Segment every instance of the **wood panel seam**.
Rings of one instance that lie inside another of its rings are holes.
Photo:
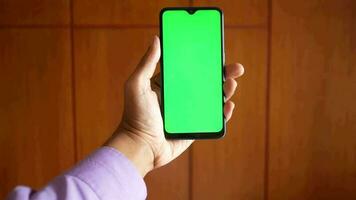
[[[74,158],[75,162],[78,162],[78,145],[77,126],[77,122],[76,103],[76,80],[75,76],[76,76],[75,70],[75,66],[74,37],[74,26],[73,28],[74,20],[74,14],[73,1],[75,0],[70,0],[70,41],[71,65],[71,69],[72,69],[71,73],[72,99],[72,109],[73,127],[73,131],[74,151]]]
[[[270,106],[270,93],[271,87],[270,89],[271,71],[271,54],[272,24],[272,0],[268,0],[267,10],[267,56],[266,87],[266,104],[265,121],[266,119],[265,126],[265,158],[264,185],[264,200],[268,200],[269,196],[268,190],[269,190],[269,157],[270,157],[269,150],[269,134],[270,136],[269,128],[270,118],[269,120]]]

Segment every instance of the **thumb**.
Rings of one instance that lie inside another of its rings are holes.
[[[135,70],[134,75],[135,76],[140,79],[144,79],[148,80],[153,76],[155,69],[160,57],[160,42],[158,37],[156,36],[154,36],[152,43],[148,49],[145,54],[142,58]]]

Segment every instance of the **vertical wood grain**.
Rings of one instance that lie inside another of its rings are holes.
[[[78,146],[79,158],[82,158],[90,152],[101,145],[113,132],[118,125],[120,121],[123,108],[123,87],[126,80],[132,72],[153,39],[153,35],[157,33],[156,29],[135,28],[133,29],[85,29],[75,30],[75,49],[76,83],[77,99],[76,103],[77,113],[77,124]],[[188,196],[188,159],[187,154],[161,169],[156,170],[150,173],[146,178],[149,198],[156,199],[186,199]]]
[[[181,155],[173,161],[167,165],[153,171],[148,174],[145,178],[146,183],[148,187],[148,199],[157,200],[163,200],[167,199],[174,200],[184,200],[189,199],[189,192],[191,191],[190,187],[191,187],[189,180],[190,172],[189,163],[189,159],[190,153],[188,149]]]
[[[71,73],[68,30],[52,29],[0,29],[0,113],[0,196],[1,200],[15,185],[20,184],[38,188],[67,168],[74,164],[71,90]]]
[[[270,114],[270,134],[269,187],[268,196],[270,200],[287,199],[356,199],[356,108],[355,104],[356,94],[356,14],[355,16],[356,2],[351,0],[331,1],[290,1],[274,0],[272,7],[272,30]]]
[[[267,52],[267,0],[227,0],[221,1],[191,0],[117,1],[113,0],[95,1],[73,0],[74,26],[98,27],[76,29],[74,33],[74,43],[75,84],[71,79],[70,31],[65,28],[70,22],[69,0],[50,1],[46,0],[0,0],[0,127],[0,200],[16,185],[23,184],[38,188],[67,168],[74,165],[73,112],[76,112],[77,149],[80,159],[99,147],[118,125],[121,117],[123,102],[123,83],[132,71],[157,30],[149,27],[157,27],[159,10],[167,6],[219,6],[224,10],[226,25],[226,51],[227,63],[238,61],[245,65],[247,74],[239,81],[238,95],[233,98],[238,108],[228,126],[226,138],[220,140],[196,142],[192,149],[167,166],[152,172],[146,177],[149,199],[263,199],[264,188],[268,188],[266,196],[269,200],[286,199],[356,199],[356,107],[354,103],[356,96],[356,22],[356,4],[354,0],[296,1],[272,0],[271,27],[271,52]],[[263,174],[265,170],[265,146],[268,142],[267,178]],[[270,77],[267,77],[267,54],[271,54]],[[266,120],[269,124],[269,139],[265,141]],[[72,102],[72,87],[75,87],[75,102]],[[270,79],[270,90],[266,90],[266,81]],[[267,106],[269,115],[266,119]]]
[[[196,141],[193,147],[192,162],[192,173],[193,177],[192,184],[193,199],[263,199],[264,177],[264,155],[265,134],[266,90],[265,86],[266,82],[266,67],[267,49],[266,44],[267,34],[267,30],[253,29],[249,30],[227,29],[225,33],[226,59],[227,63],[236,62],[243,63],[246,69],[245,76],[238,81],[237,95],[232,98],[237,107],[234,114],[227,127],[227,134],[222,140],[200,141]]]
[[[219,7],[223,10],[224,14],[225,25],[230,26],[261,26],[265,27],[267,24],[267,0],[225,0],[221,1],[201,0],[193,0],[193,6],[212,6]]]
[[[0,25],[48,25],[69,24],[69,0],[14,0],[0,0]]]
[[[115,0],[93,0],[89,1],[85,0],[74,0],[74,16],[75,24],[85,24],[108,25],[129,25],[133,26],[138,25],[159,25],[159,13],[162,7],[166,7],[183,6],[188,6],[188,0],[136,0],[132,1],[124,0],[119,1]]]

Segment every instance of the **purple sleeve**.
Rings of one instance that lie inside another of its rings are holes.
[[[14,189],[9,195],[7,199],[10,200],[28,200],[26,199],[41,200],[68,199],[95,199],[99,200],[114,199],[145,199],[147,194],[145,183],[135,167],[133,165],[125,156],[113,148],[107,147],[102,147],[96,151],[72,169],[64,174],[56,178],[43,188],[38,191],[32,191],[29,187],[19,186]]]

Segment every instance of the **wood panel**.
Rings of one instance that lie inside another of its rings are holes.
[[[38,188],[65,169],[73,165],[74,161],[72,111],[70,50],[69,45],[69,32],[65,30],[35,29],[0,29],[0,113],[0,196],[1,200],[15,185],[20,184]]]
[[[102,144],[113,132],[119,123],[123,109],[123,86],[125,81],[134,69],[158,30],[154,29],[149,29],[137,28],[135,29],[81,29],[75,31],[75,45],[76,87],[76,98],[78,146],[79,157],[81,158]],[[153,199],[186,199],[188,196],[188,157],[185,155],[164,168],[156,170],[148,175],[146,181],[147,181],[149,196]]]
[[[270,122],[269,198],[270,200],[285,199],[356,199],[356,136],[356,108],[355,104],[356,94],[356,14],[355,16],[356,2],[352,0],[330,1],[290,1],[274,0],[272,10],[272,36]]]
[[[172,162],[167,165],[160,168],[149,173],[145,178],[146,183],[148,186],[148,199],[157,200],[163,200],[167,199],[174,200],[184,200],[189,199],[190,185],[189,179],[190,174],[189,169],[189,149],[181,155]]]
[[[245,75],[238,82],[237,95],[233,96],[233,101],[236,102],[237,107],[231,120],[228,124],[226,137],[220,140],[204,141],[198,141],[194,144],[192,162],[193,169],[192,170],[193,182],[192,186],[193,194],[193,199],[262,199],[264,187],[265,124],[266,106],[266,86],[267,30],[257,29],[226,29],[225,34],[226,56],[227,63],[235,62],[239,62],[244,64],[246,71]]]
[[[109,0],[93,0],[89,1],[85,0],[74,0],[74,18],[75,24],[84,24],[119,25],[134,25],[138,24],[143,25],[158,25],[159,21],[159,14],[160,10],[164,7],[183,6],[188,6],[188,0],[149,0],[151,1],[141,0],[130,1],[126,0],[125,1]]]
[[[225,0],[221,1],[201,0],[193,0],[193,6],[216,6],[221,8],[224,12],[224,16],[225,24],[229,26],[266,26],[267,22],[267,0]]]
[[[69,24],[69,0],[14,0],[0,0],[0,25],[14,25],[25,24],[29,25],[38,24]]]

